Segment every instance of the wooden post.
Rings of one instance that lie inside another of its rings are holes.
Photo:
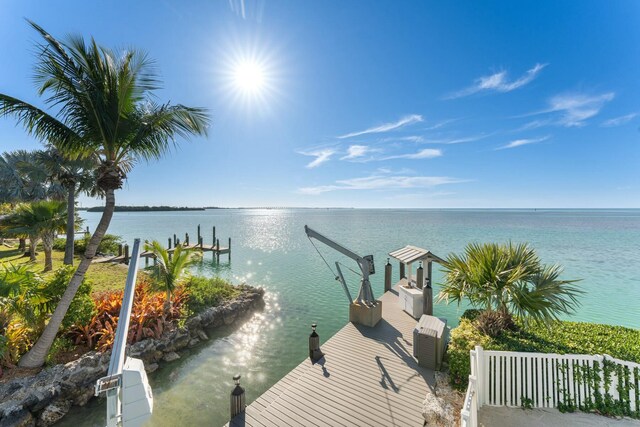
[[[390,264],[390,260],[391,259],[387,258],[387,263],[385,266],[385,277],[384,288],[384,292],[391,290],[391,286],[392,286],[391,282],[392,278],[392,265]]]
[[[416,272],[416,284],[418,289],[423,289],[424,279],[424,270],[422,264],[422,262],[420,262],[419,266]]]
[[[217,260],[219,263],[220,253],[220,246],[219,239],[217,239],[216,242],[216,249],[215,253],[216,253]]]
[[[123,254],[123,244],[119,244],[118,249],[118,257],[121,257]]]
[[[198,224],[197,229],[197,241],[200,242],[201,235],[201,231],[200,224]]]
[[[87,225],[85,233],[85,237],[90,237],[90,233],[89,228]]]
[[[319,336],[316,331],[317,324],[315,323],[311,325],[312,331],[309,337],[309,355],[310,359],[314,364],[323,357],[323,355],[320,349],[320,340]]]
[[[189,246],[189,237],[188,233],[185,233],[185,242],[186,246]]]
[[[406,277],[405,274],[405,264],[401,262],[399,264],[399,272],[400,280]]]
[[[431,260],[427,260],[427,277],[425,281],[425,285],[422,289],[423,293],[423,314],[433,315],[433,290],[431,284],[432,262]]]
[[[145,267],[148,267],[149,263],[149,257],[145,257]]]
[[[231,239],[229,236],[228,243],[228,259],[230,262],[231,248]]]
[[[167,249],[171,249],[171,245],[172,243],[171,238],[168,238],[168,244]]]
[[[245,391],[240,385],[240,381],[241,375],[237,374],[233,378],[235,386],[230,396],[230,413],[231,419],[244,412],[246,407],[245,400]]]
[[[175,232],[173,235],[173,245],[174,247],[177,246],[177,240]]]
[[[215,246],[216,242],[216,228],[217,227],[213,226],[213,235],[212,246]]]
[[[200,236],[198,236],[198,246],[199,244],[201,251],[203,247],[203,238]]]
[[[129,246],[130,245],[126,244],[124,246],[124,260],[125,264],[128,264],[129,262]]]

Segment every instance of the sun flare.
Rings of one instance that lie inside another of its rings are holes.
[[[263,89],[265,81],[265,75],[263,67],[255,61],[243,61],[236,65],[234,72],[234,82],[237,89],[247,93],[257,93]]]

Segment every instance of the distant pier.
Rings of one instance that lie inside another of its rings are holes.
[[[188,233],[185,233],[183,242],[175,234],[167,239],[167,251],[170,257],[175,251],[176,247],[180,246],[184,250],[195,250],[203,252],[211,252],[218,262],[221,255],[227,254],[229,262],[231,255],[231,238],[229,237],[227,242],[227,246],[220,246],[220,239],[216,237],[216,226],[212,227],[212,244],[204,244],[204,238],[201,233],[201,226],[198,224],[195,243],[191,242]],[[128,244],[121,244],[118,251],[118,255],[98,259],[93,262],[100,263],[119,263],[128,264],[130,259],[129,247]],[[145,251],[140,254],[140,257],[145,259],[145,265],[148,265],[150,259],[155,260],[155,254],[150,251]]]

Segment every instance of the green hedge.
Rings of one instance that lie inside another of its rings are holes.
[[[190,313],[197,313],[207,308],[218,305],[225,300],[233,298],[239,293],[238,289],[225,280],[219,277],[209,278],[198,276],[192,276],[184,285],[188,291],[187,308]]]
[[[114,255],[118,253],[118,249],[120,244],[124,243],[121,237],[117,235],[106,234],[103,238],[98,248],[98,253]],[[84,254],[87,245],[89,241],[89,237],[83,237],[83,238],[75,240],[74,245],[74,251],[76,255],[80,255]],[[55,239],[53,249],[60,251],[64,251],[65,249],[66,238]]]
[[[470,372],[469,351],[477,345],[482,345],[485,350],[493,350],[569,354],[606,354],[619,359],[640,363],[640,330],[623,327],[589,323],[562,321],[549,326],[533,324],[525,325],[518,321],[518,331],[506,331],[496,338],[492,338],[479,332],[472,323],[477,313],[469,311],[462,316],[459,326],[451,331],[451,337],[448,349],[448,356],[452,386],[460,390],[466,389]]]

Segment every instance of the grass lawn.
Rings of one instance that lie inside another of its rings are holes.
[[[98,264],[94,263],[90,267],[85,277],[93,284],[93,291],[97,292],[114,289],[123,289],[125,284],[127,273],[127,266],[123,264],[118,264],[102,263]],[[23,253],[16,249],[17,245],[13,248],[9,248],[5,246],[0,246],[0,263],[11,263],[15,265],[25,264],[29,265],[32,271],[42,275],[46,278],[53,273],[53,271],[45,274],[41,273],[44,267],[44,253],[40,247],[37,253],[37,258],[35,263],[29,262],[29,257],[22,257]],[[64,252],[54,250],[52,254],[54,271],[63,266]],[[74,263],[76,266],[80,259],[76,255]]]

